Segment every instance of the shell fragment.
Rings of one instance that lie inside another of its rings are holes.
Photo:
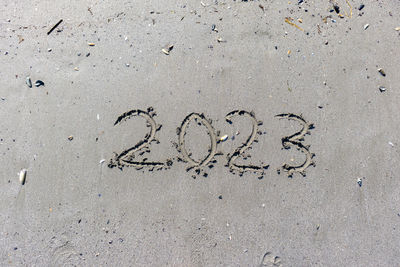
[[[32,88],[32,85],[31,78],[29,77],[26,78],[26,83],[29,88]]]
[[[228,139],[228,135],[224,135],[222,136],[221,136],[219,140],[222,142],[226,141]]]
[[[22,185],[23,185],[25,184],[27,171],[26,169],[22,169],[19,174],[19,180]]]

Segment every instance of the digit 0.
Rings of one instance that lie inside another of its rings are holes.
[[[214,157],[217,153],[217,143],[215,131],[213,127],[209,121],[205,118],[204,114],[192,113],[185,117],[182,123],[180,128],[177,129],[178,137],[178,151],[181,155],[183,161],[187,162],[190,166],[186,169],[188,171],[193,168],[197,168],[196,172],[199,174],[200,172],[200,168],[206,166],[211,163],[215,163]],[[208,134],[210,138],[210,142],[211,146],[209,150],[209,154],[205,158],[201,160],[196,160],[191,158],[185,146],[185,140],[186,130],[188,126],[193,119],[200,124],[206,127]]]

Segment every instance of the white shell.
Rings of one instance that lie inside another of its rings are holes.
[[[32,88],[32,83],[30,77],[27,77],[26,79],[26,83],[29,88]]]
[[[224,135],[220,137],[220,141],[223,142],[227,140],[228,139],[228,135]]]
[[[19,174],[19,180],[22,185],[26,184],[25,183],[27,171],[26,169],[22,169]]]

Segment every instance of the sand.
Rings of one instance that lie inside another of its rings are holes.
[[[394,29],[400,26],[400,5],[393,1],[338,1],[339,13],[329,1],[215,1],[49,1],[3,0],[0,7],[0,120],[0,221],[0,266],[274,266],[399,266],[400,224],[399,136],[400,32]],[[189,120],[182,139],[177,137],[190,113],[204,114],[204,120]],[[135,152],[132,148],[142,140],[152,141],[147,148]],[[305,135],[291,136],[312,123],[314,127]],[[164,164],[136,169],[144,160]],[[26,168],[25,185],[21,184],[18,173]],[[133,110],[131,115],[114,125],[120,115]],[[229,125],[224,116],[236,110]],[[119,157],[119,164],[109,169],[110,161]],[[313,155],[314,166],[308,166],[307,157]],[[255,142],[246,150],[254,130]],[[61,19],[63,20],[51,33],[46,34]],[[31,78],[32,88],[26,85],[27,76]],[[44,85],[35,87],[36,80],[43,81]],[[268,165],[268,169],[249,168]],[[294,170],[291,178],[285,170]],[[304,176],[299,172],[304,162]],[[377,71],[383,68],[386,77]]]

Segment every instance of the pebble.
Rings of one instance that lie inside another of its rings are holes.
[[[386,90],[387,89],[383,86],[380,86],[379,88],[380,92],[385,92]]]
[[[366,30],[369,26],[369,24],[365,24],[364,26],[364,30]]]

